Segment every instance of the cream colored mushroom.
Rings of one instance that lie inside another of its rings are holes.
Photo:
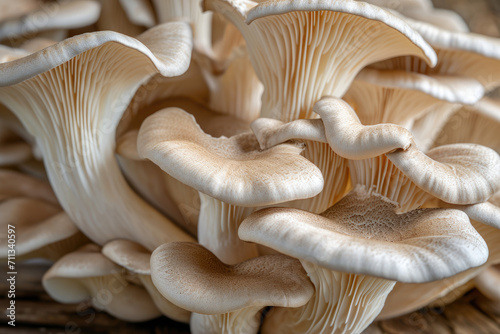
[[[153,252],[151,259],[151,268],[153,281],[162,295],[179,306],[194,312],[191,317],[190,326],[192,334],[224,333],[229,334],[254,334],[258,332],[261,320],[261,311],[265,306],[299,307],[307,303],[313,294],[313,287],[299,261],[283,255],[273,255],[263,256],[230,266],[223,263],[213,254],[202,246],[194,243],[170,243],[161,246]]]
[[[96,22],[99,17],[100,11],[100,6],[98,2],[93,0],[75,0],[46,4],[38,9],[22,17],[0,22],[0,40],[8,39],[23,38],[41,31],[66,30],[88,26]],[[65,31],[59,39],[63,39],[67,36]]]
[[[115,146],[115,129],[128,103],[139,86],[156,73],[168,76],[180,75],[188,68],[192,44],[189,29],[185,23],[177,22],[157,26],[135,39],[113,32],[99,32],[77,36],[20,59],[0,64],[0,101],[17,115],[30,134],[34,136],[41,149],[49,178],[62,206],[80,230],[92,240],[100,244],[119,237],[134,240],[151,249],[167,241],[192,239],[142,200],[129,188],[121,174],[114,156]]]
[[[436,60],[434,51],[402,20],[387,11],[375,6],[351,0],[338,2],[324,1],[272,1],[260,3],[243,0],[207,0],[202,3],[205,9],[221,13],[239,29],[246,41],[250,58],[257,75],[264,86],[261,116],[278,119],[285,122],[301,118],[313,118],[312,106],[321,96],[330,95],[340,97],[344,94],[357,72],[370,63],[400,55],[414,55],[421,58],[432,66]]]
[[[40,200],[20,197],[7,200],[0,203],[0,226],[6,230],[9,226],[13,226],[17,240],[15,245],[16,253],[16,260],[21,261],[33,258],[43,258],[55,261],[61,257],[83,245],[88,243],[88,239],[83,235],[65,213],[59,207]],[[2,255],[0,259],[7,260],[8,256],[9,243],[7,238],[0,239],[0,250]]]
[[[337,98],[325,97],[316,103],[313,110],[321,116],[322,120],[305,120],[293,122],[283,127],[281,132],[279,126],[269,127],[272,131],[266,131],[265,122],[277,124],[272,121],[259,121],[262,127],[253,126],[258,138],[264,145],[275,144],[293,137],[300,140],[302,129],[305,138],[317,137],[318,140],[327,141],[335,153],[350,160],[349,162],[352,184],[362,184],[368,189],[400,204],[400,212],[409,211],[420,206],[433,196],[437,197],[448,203],[461,204],[471,204],[485,201],[500,188],[500,158],[497,153],[490,149],[479,145],[462,144],[450,145],[435,148],[425,154],[417,148],[409,131],[403,127],[393,124],[363,125],[352,108],[345,102]],[[324,123],[324,132],[320,131],[320,121]]]
[[[182,108],[194,116],[202,129],[208,134],[215,137],[225,136],[229,137],[249,130],[249,124],[230,116],[214,112],[189,99],[183,98],[171,98],[156,103],[141,111],[134,120],[137,130],[132,129],[120,137],[117,146],[117,153],[123,157],[120,161],[128,180],[139,193],[187,231],[196,237],[200,204],[198,191],[180,182],[164,172],[155,164],[139,157],[137,150],[137,143],[138,127],[142,122],[152,111],[174,106]]]
[[[151,277],[150,262],[151,252],[138,244],[128,240],[113,240],[105,245],[102,250],[102,254],[118,265],[126,269],[133,274],[137,275],[140,282],[148,292],[155,304],[162,314],[174,320],[182,322],[188,323],[192,313],[177,306],[162,296],[153,283]]]
[[[61,303],[72,304],[89,300],[96,309],[103,310],[119,319],[133,322],[146,321],[157,317],[161,315],[145,289],[127,281],[124,275],[125,271],[102,255],[98,246],[93,244],[89,244],[76,251],[65,256],[55,263],[45,274],[42,280],[43,287],[52,298]]]
[[[300,308],[275,310],[271,317],[264,321],[262,333],[359,333],[370,324],[383,307],[385,299],[397,281],[408,282],[425,282],[452,276],[464,270],[483,264],[488,256],[487,246],[471,225],[467,216],[458,210],[436,209],[421,209],[402,214],[396,214],[397,205],[386,198],[370,193],[363,186],[358,186],[335,205],[320,215],[294,209],[278,208],[263,209],[251,215],[242,222],[238,235],[244,240],[259,243],[300,260],[316,288],[316,293],[306,305]]]
[[[372,125],[380,123],[391,123],[401,125],[410,130],[418,147],[425,152],[429,149],[449,116],[461,107],[461,104],[474,104],[484,96],[484,89],[478,81],[468,78],[459,78],[440,75],[426,75],[418,73],[393,70],[376,70],[366,68],[360,72],[343,98],[351,105],[360,119],[361,123],[365,125]],[[429,117],[430,112],[435,117]]]
[[[155,113],[144,121],[139,132],[138,143],[138,151],[140,155],[151,160],[168,174],[185,184],[199,191],[201,202],[200,219],[198,223],[198,241],[224,262],[230,264],[237,263],[257,255],[256,246],[241,241],[237,236],[237,230],[240,222],[257,207],[275,204],[291,200],[311,197],[320,192],[323,186],[323,178],[319,170],[300,155],[302,149],[299,145],[288,144],[280,145],[261,152],[257,141],[252,133],[245,133],[228,138],[224,137],[215,138],[204,133],[191,115],[178,108],[168,108]]]

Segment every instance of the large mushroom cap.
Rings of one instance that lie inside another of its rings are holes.
[[[466,269],[483,264],[487,258],[487,247],[480,235],[473,229],[467,216],[458,210],[421,209],[402,214],[396,214],[396,205],[381,197],[369,194],[361,187],[357,187],[341,201],[320,215],[294,209],[272,208],[258,211],[244,220],[239,229],[240,239],[259,243],[297,258],[306,259],[323,267],[338,271],[370,275],[405,282],[425,282],[451,276]]]
[[[253,134],[246,133],[228,138],[213,138],[202,131],[192,116],[177,108],[170,108],[160,111],[146,119],[140,129],[138,141],[138,150],[141,155],[151,160],[166,172],[182,182],[204,193],[227,203],[244,206],[254,206],[267,205],[291,200],[311,197],[319,193],[323,186],[323,178],[319,169],[300,155],[302,148],[289,144],[280,145],[264,151],[259,151],[259,145]]]
[[[168,243],[161,246],[154,251],[151,260],[152,278],[159,291],[168,299],[183,308],[204,314],[222,314],[252,306],[272,306],[297,307],[306,303],[311,297],[313,293],[313,288],[304,271],[298,261],[284,255],[269,255],[251,259],[233,266],[227,265],[218,260],[216,256],[199,244],[189,243]]]

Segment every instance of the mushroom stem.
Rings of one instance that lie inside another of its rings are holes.
[[[222,314],[208,315],[197,313],[192,313],[190,323],[190,329],[192,334],[218,334],[222,333],[227,334],[253,334],[257,333],[260,325],[262,306],[252,306],[231,312]]]
[[[289,202],[285,206],[291,207],[304,210],[315,213],[320,213],[324,211],[340,200],[347,191],[349,186],[349,173],[347,160],[336,154],[327,143],[309,140],[305,140],[305,148],[302,155],[318,167],[322,174],[325,181],[323,189],[319,194],[311,198]]]
[[[290,334],[297,333],[344,333],[360,333],[372,322],[382,309],[387,296],[397,282],[372,276],[340,272],[324,268],[307,260],[300,260],[315,288],[315,293],[307,304],[299,308],[275,308],[264,321],[262,334],[273,333],[279,334],[284,333]]]
[[[252,208],[229,204],[199,192],[201,202],[201,206],[198,224],[198,239],[199,243],[207,248],[223,262],[227,264],[236,264],[257,256],[258,252],[256,244],[245,242],[238,237],[238,229],[241,222],[258,208]]]
[[[433,197],[417,186],[390,161],[384,154],[373,158],[361,160],[349,160],[349,168],[351,175],[352,183],[355,185],[359,184],[364,186],[369,192],[378,194],[394,202],[399,204],[398,212],[402,213],[410,211],[419,207],[429,199]]]
[[[41,148],[49,179],[62,206],[81,231],[96,243],[103,244],[110,239],[121,238],[135,240],[151,250],[163,243],[174,240],[194,240],[150,206],[131,190],[121,173],[115,158],[115,129],[126,107],[140,85],[157,72],[167,75],[181,74],[188,63],[190,49],[189,30],[184,23],[175,22],[155,27],[141,36],[148,47],[136,40],[111,32],[82,35],[67,40],[52,47],[13,62],[2,64],[1,68],[6,74],[0,88],[0,100],[17,115]],[[158,58],[151,52],[163,47],[171,58]],[[27,68],[24,82],[14,67],[23,65]],[[169,68],[166,59],[179,61],[171,67],[183,64],[181,69],[174,71]],[[32,60],[34,69],[23,63]],[[72,53],[77,55],[67,60]]]

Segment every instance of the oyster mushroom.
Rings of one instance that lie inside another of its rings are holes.
[[[274,118],[286,122],[301,118],[313,118],[312,106],[322,96],[329,95],[340,97],[344,94],[357,73],[368,64],[399,55],[416,55],[432,66],[436,60],[434,51],[403,20],[383,9],[363,2],[349,1],[332,2],[328,1],[268,1],[260,3],[241,0],[207,0],[203,2],[204,8],[222,14],[238,28],[246,41],[250,59],[258,77],[264,85],[261,113],[263,117]]]
[[[270,255],[257,257],[234,265],[225,265],[213,254],[201,245],[192,243],[170,243],[161,246],[153,252],[151,259],[152,278],[159,291],[168,299],[179,306],[194,312],[191,317],[190,325],[192,334],[210,333],[245,334],[257,333],[260,324],[261,310],[267,306],[296,307],[304,305],[313,295],[313,287],[299,261],[283,255]]]
[[[191,312],[177,306],[162,296],[153,283],[151,277],[150,262],[151,252],[140,245],[131,241],[130,240],[112,240],[104,246],[102,250],[102,254],[115,263],[137,276],[140,282],[149,293],[153,301],[162,314],[174,320],[182,322],[188,323],[190,318]]]
[[[20,261],[32,258],[43,258],[51,260],[56,260],[86,243],[88,243],[88,239],[83,235],[59,206],[39,199],[24,197],[19,197],[3,200],[0,204],[0,226],[6,230],[9,226],[13,226],[17,240],[15,245],[16,253],[16,259]],[[0,243],[1,259],[7,261],[9,245],[7,238],[1,238]]]
[[[275,204],[291,200],[311,197],[317,194],[323,188],[323,179],[319,170],[300,155],[302,148],[296,145],[288,144],[280,145],[261,152],[257,141],[252,133],[244,133],[230,137],[215,138],[204,133],[191,115],[178,108],[169,108],[159,111],[146,119],[140,128],[137,145],[139,154],[155,163],[168,174],[185,184],[199,191],[201,202],[200,218],[198,224],[198,241],[225,263],[232,264],[237,263],[257,255],[257,247],[241,241],[236,234],[240,222],[257,207]]]
[[[244,240],[259,243],[300,260],[315,287],[316,293],[309,302],[301,308],[291,309],[284,308],[277,310],[264,322],[262,333],[359,333],[370,324],[383,307],[385,299],[397,281],[408,282],[426,282],[451,276],[484,263],[488,255],[486,244],[470,223],[468,217],[459,210],[437,209],[421,209],[402,214],[396,214],[397,204],[379,195],[371,194],[362,186],[358,186],[338,203],[320,215],[295,209],[279,208],[264,209],[254,213],[244,220],[239,229],[239,236]]]
[[[433,149],[425,154],[417,148],[409,131],[401,126],[394,124],[363,125],[353,109],[344,101],[330,97],[325,97],[316,103],[313,110],[321,116],[321,120],[298,120],[286,125],[280,131],[280,127],[265,126],[264,122],[275,123],[277,121],[261,121],[263,126],[254,129],[260,142],[266,147],[291,138],[301,139],[303,133],[304,138],[316,137],[318,141],[327,141],[335,153],[349,160],[349,168],[353,185],[362,184],[368,189],[398,203],[402,212],[409,211],[420,206],[434,196],[446,202],[456,204],[471,204],[485,201],[500,188],[500,158],[497,153],[490,149],[479,145],[463,144],[447,145]],[[320,130],[322,121],[324,130]]]
[[[43,31],[59,30],[61,29],[66,30],[88,26],[96,22],[99,17],[101,7],[97,1],[91,0],[75,0],[46,4],[38,9],[22,17],[0,22],[0,40],[11,39],[22,37]]]
[[[90,300],[93,306],[99,310],[103,310],[119,319],[133,322],[146,321],[157,317],[161,315],[145,289],[127,281],[125,277],[125,270],[121,268],[102,255],[98,246],[94,244],[89,244],[63,257],[52,266],[44,275],[42,281],[43,287],[52,298],[61,303],[71,304]]]
[[[35,138],[42,152],[47,172],[52,186],[62,206],[80,230],[92,240],[100,244],[115,238],[127,238],[138,242],[150,249],[170,240],[193,240],[189,236],[148,205],[129,188],[121,174],[114,156],[115,146],[115,129],[128,103],[139,86],[158,72],[166,76],[181,75],[188,67],[192,43],[189,30],[185,23],[176,22],[157,26],[135,39],[113,32],[100,32],[76,36],[40,51],[0,65],[0,101],[19,118],[29,133]]]

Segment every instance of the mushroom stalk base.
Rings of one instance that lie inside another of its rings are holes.
[[[361,333],[375,318],[381,310],[387,296],[397,282],[371,276],[339,272],[323,268],[305,260],[300,260],[315,287],[316,292],[307,304],[299,308],[274,308],[263,322],[262,334],[282,334],[307,333],[311,334],[328,333],[342,334],[353,333]]]
[[[198,229],[199,243],[208,249],[222,261],[227,264],[236,264],[257,256],[258,256],[258,250],[255,244],[242,241],[238,236],[238,228],[242,221],[256,209],[254,208],[241,207],[223,202],[200,192],[201,206],[198,225]]]
[[[193,334],[256,334],[259,328],[261,315],[259,311],[263,308],[258,306],[256,307],[248,307],[236,311],[223,314],[213,315],[209,315],[194,313],[191,315],[190,329]]]

